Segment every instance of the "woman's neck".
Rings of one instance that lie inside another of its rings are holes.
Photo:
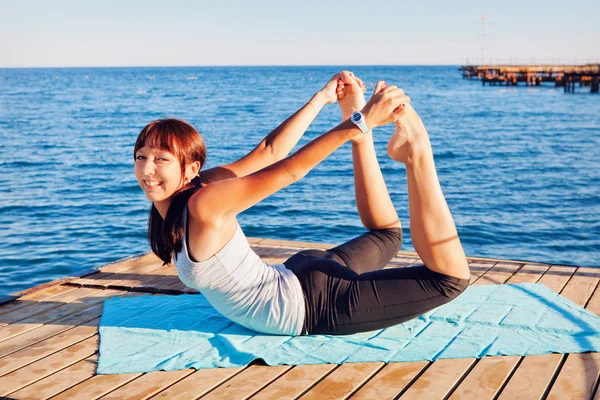
[[[155,207],[163,219],[164,221],[166,218],[166,216],[169,208],[171,204],[171,200],[170,198],[165,200],[156,202],[153,203]]]

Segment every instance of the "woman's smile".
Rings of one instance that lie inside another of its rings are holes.
[[[158,186],[162,183],[158,181],[144,180],[143,181],[145,185],[145,186],[151,189],[158,187]]]

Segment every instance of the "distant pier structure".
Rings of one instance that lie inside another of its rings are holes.
[[[575,91],[576,83],[581,87],[590,87],[590,93],[599,93],[600,79],[600,64],[588,64],[586,65],[467,65],[463,66],[459,69],[462,73],[463,79],[476,79],[481,80],[483,85],[500,85],[515,86],[520,82],[524,82],[526,86],[540,86],[544,82],[553,82],[556,87],[564,87],[565,93],[571,93]]]

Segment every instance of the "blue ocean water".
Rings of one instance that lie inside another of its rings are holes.
[[[340,67],[176,67],[161,68],[0,69],[0,294],[6,294],[148,250],[146,227],[148,203],[133,177],[132,147],[142,126],[157,118],[176,117],[190,121],[204,136],[208,151],[207,168],[230,162],[246,154],[270,131],[305,103]],[[404,88],[428,128],[443,189],[467,255],[600,267],[600,97],[582,89],[576,94],[564,94],[561,88],[484,87],[477,81],[463,80],[456,66],[350,67],[371,88],[379,78]],[[301,180],[239,216],[240,223],[248,236],[339,243],[363,232],[355,206],[350,147],[348,143]],[[390,193],[403,222],[406,250],[412,250],[409,231],[406,179],[403,166],[388,159],[384,151],[393,127],[380,127],[375,133],[376,147]],[[298,147],[335,125],[341,118],[336,104],[324,109],[299,143]]]

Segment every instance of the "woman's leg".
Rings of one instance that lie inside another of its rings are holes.
[[[411,105],[407,104],[396,122],[396,130],[388,145],[388,154],[392,159],[405,163],[407,177],[410,214],[410,229],[412,242],[423,263],[431,270],[442,274],[465,279],[471,278],[466,257],[458,236],[455,224],[442,191],[437,175],[428,134],[420,118]]]
[[[290,260],[306,257],[319,258],[332,260],[349,268],[357,274],[383,269],[396,254],[400,249],[402,242],[402,230],[399,228],[384,228],[386,229],[372,230],[367,232],[340,245],[328,250],[303,250],[291,257]],[[289,260],[284,263],[288,264]]]
[[[401,228],[400,221],[390,197],[377,160],[372,133],[370,132],[356,140],[352,140],[352,150],[356,199],[358,211],[362,222],[366,229],[373,230],[388,228]],[[338,97],[343,120],[349,118],[352,112],[362,109],[366,103],[364,97],[364,84],[350,72],[344,71],[341,75],[341,80],[338,84]]]
[[[306,308],[306,316],[303,334],[348,334],[381,329],[407,321],[450,301],[460,294],[468,286],[469,280],[444,275],[433,271],[424,266],[417,267],[385,269],[359,274],[331,259],[297,255],[286,261],[285,265],[297,275],[304,292]]]

